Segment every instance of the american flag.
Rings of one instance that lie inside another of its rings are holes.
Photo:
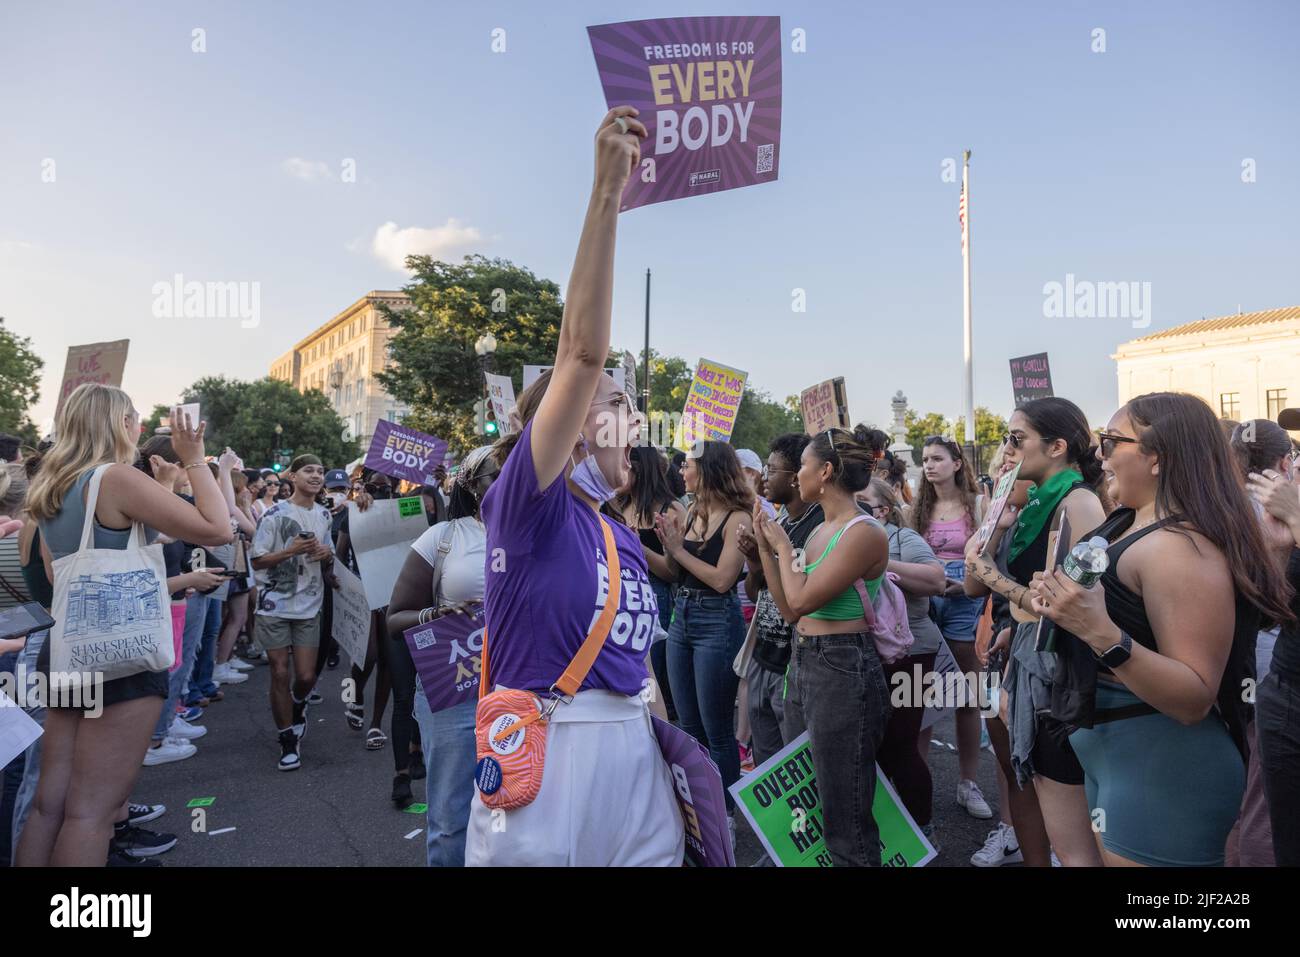
[[[966,211],[966,204],[965,183],[963,182],[961,189],[959,204],[959,222],[961,229],[961,246],[964,253],[966,248],[967,236]]]

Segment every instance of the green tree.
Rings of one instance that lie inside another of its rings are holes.
[[[788,398],[785,403],[774,401],[765,390],[747,386],[736,414],[736,420],[730,443],[737,448],[748,448],[756,452],[760,458],[766,460],[768,446],[772,439],[784,433],[803,431],[802,413],[790,410]]]
[[[924,439],[932,435],[952,436],[952,431],[947,419],[942,414],[933,412],[922,415],[909,408],[905,411],[904,420],[907,444],[911,446],[915,458],[919,460],[920,452],[924,443]]]
[[[975,411],[976,441],[978,460],[975,464],[977,473],[984,472],[1007,431],[1008,425],[1006,420],[985,407],[977,407]],[[954,427],[954,435],[959,443],[965,445],[965,419],[963,415],[956,420]]]
[[[563,309],[558,285],[506,260],[469,255],[460,266],[414,255],[406,260],[415,275],[404,291],[411,299],[410,309],[381,308],[396,331],[388,346],[393,367],[377,375],[387,392],[411,407],[406,424],[446,439],[454,450],[464,451],[481,443],[475,433],[474,402],[484,394],[482,368],[473,346],[482,335],[491,331],[497,342],[491,371],[512,377],[517,389],[522,385],[522,367],[526,364],[549,365],[554,361]]]
[[[327,468],[340,467],[359,456],[360,450],[357,441],[342,439],[346,423],[335,411],[324,394],[315,388],[303,394],[286,382],[269,377],[249,382],[213,376],[198,380],[183,392],[181,401],[185,403],[199,402],[201,418],[207,422],[205,445],[209,454],[217,454],[227,446],[239,453],[248,467],[267,467],[275,460],[275,449],[292,448],[295,454],[311,453],[319,456]],[[144,436],[152,435],[161,417],[170,414],[169,406],[158,405],[144,423]],[[281,425],[282,433],[277,437],[275,426]]]
[[[17,336],[4,327],[4,319],[0,316],[0,432],[16,435],[32,446],[39,438],[36,427],[28,418],[27,411],[39,398],[40,373],[45,362],[33,352],[29,338]]]

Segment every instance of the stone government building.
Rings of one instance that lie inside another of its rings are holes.
[[[1119,405],[1135,396],[1154,391],[1181,391],[1196,394],[1205,400],[1220,417],[1239,421],[1258,418],[1275,419],[1283,408],[1300,406],[1300,306],[1201,319],[1122,343],[1112,357],[1117,363]]]

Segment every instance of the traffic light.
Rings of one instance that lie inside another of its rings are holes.
[[[476,401],[474,406],[475,416],[475,430],[477,434],[489,437],[496,437],[499,432],[498,424],[495,418],[495,414],[488,399],[483,398]]]
[[[271,470],[276,473],[278,473],[282,471],[283,466],[277,461],[271,465]]]
[[[495,411],[489,406],[485,412],[485,418],[483,432],[485,436],[494,437],[498,434],[498,424],[495,418]]]

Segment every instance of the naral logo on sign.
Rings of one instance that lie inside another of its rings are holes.
[[[690,187],[714,184],[720,182],[721,169],[716,169],[705,171],[690,173],[689,183]]]

